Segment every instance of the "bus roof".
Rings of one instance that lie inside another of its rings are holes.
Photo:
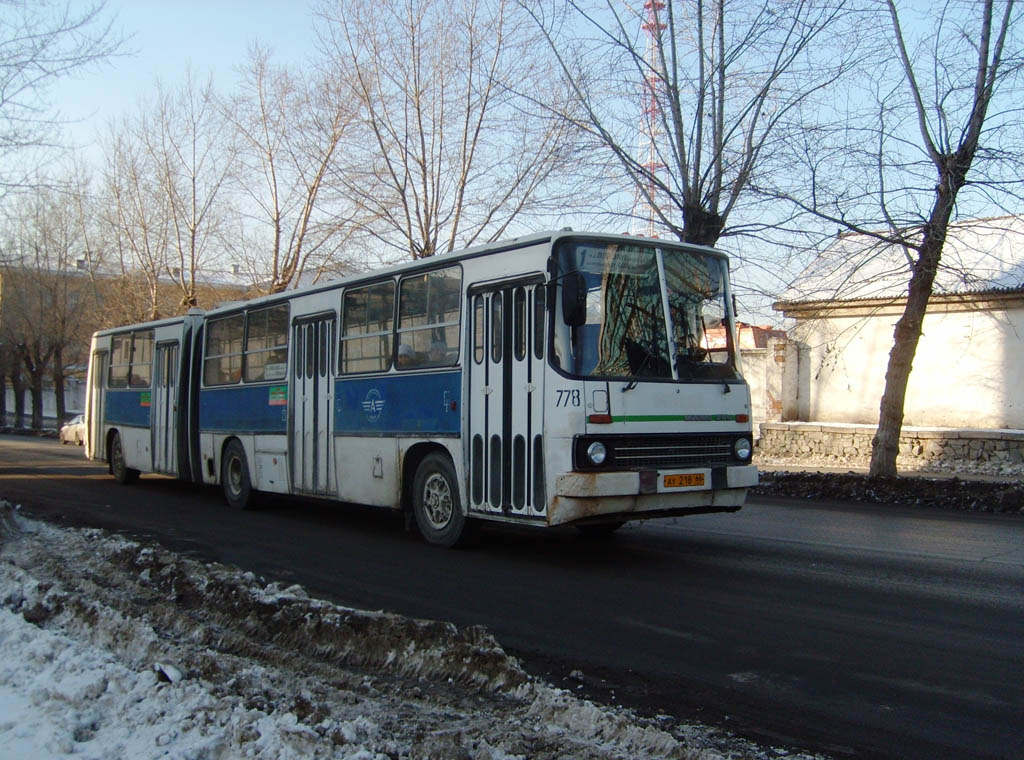
[[[188,315],[179,315],[141,323],[137,323],[115,327],[102,329],[95,332],[93,336],[102,336],[120,333],[128,329],[135,330],[139,330],[150,329],[178,324],[183,324],[187,319],[197,316],[201,316],[206,313],[200,309],[190,309]]]
[[[717,249],[679,241],[673,241],[623,234],[577,231],[567,228],[557,231],[547,231],[481,245],[448,253],[442,253],[426,259],[403,262],[382,269],[351,275],[326,282],[242,301],[233,301],[206,311],[207,316],[230,313],[243,308],[270,305],[296,297],[330,290],[343,286],[352,286],[382,278],[393,277],[410,271],[427,270],[486,255],[521,249],[544,243],[554,243],[563,238],[617,240],[626,243],[637,243],[693,249],[716,257],[727,258],[727,254]]]
[[[328,291],[343,286],[349,286],[419,270],[427,270],[486,255],[526,248],[545,243],[553,244],[562,239],[595,239],[696,250],[715,257],[727,258],[727,254],[715,248],[677,241],[622,234],[580,231],[565,228],[561,230],[535,233],[502,241],[493,242],[449,253],[442,253],[426,259],[403,262],[378,270],[355,274],[325,282],[241,301],[232,301],[205,311],[197,309],[190,310],[189,315],[211,315],[228,314],[240,310],[282,302],[296,297]],[[106,335],[123,331],[128,328],[141,329],[173,324],[185,320],[184,315],[170,318],[97,331],[95,335]]]

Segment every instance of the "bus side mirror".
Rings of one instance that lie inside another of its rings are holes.
[[[586,306],[587,288],[584,276],[577,271],[564,276],[562,283],[562,313],[564,322],[569,326],[579,326],[584,324],[586,320]]]

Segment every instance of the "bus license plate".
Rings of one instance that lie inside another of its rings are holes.
[[[681,474],[665,475],[663,482],[665,488],[694,487],[704,486],[705,482],[705,473],[690,473],[688,474]]]

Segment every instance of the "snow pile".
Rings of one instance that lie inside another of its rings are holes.
[[[155,670],[127,667],[114,653],[58,632],[37,629],[7,609],[0,611],[0,750],[0,757],[23,758],[74,754],[86,758],[143,757],[225,757],[237,755],[251,757],[323,757],[324,738],[292,712],[275,715],[250,706],[236,695],[221,693],[200,681],[186,681],[173,685],[163,682]],[[334,754],[339,757],[369,757],[366,738],[379,732],[376,725],[358,716],[349,721],[323,722],[319,727],[325,736],[332,732],[355,746]],[[258,669],[251,675],[261,679]]]
[[[782,756],[716,732],[644,719],[625,709],[599,706],[530,678],[485,630],[349,609],[309,597],[301,587],[262,583],[254,575],[221,565],[204,563],[98,531],[63,529],[21,518],[9,504],[0,501],[0,758],[75,756],[85,758],[303,758],[509,760],[513,758],[697,758]]]

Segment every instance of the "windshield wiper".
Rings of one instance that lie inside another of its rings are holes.
[[[622,388],[622,392],[627,392],[632,390],[638,385],[638,381],[639,371],[644,367],[640,366],[636,372],[630,370],[630,382],[626,386]]]
[[[664,363],[664,359],[658,356],[656,352],[637,341],[627,338],[624,342],[631,381],[623,388],[622,392],[633,390],[637,385],[641,374],[653,360]],[[633,359],[642,352],[642,357],[635,367]],[[656,373],[650,376],[663,376]]]

